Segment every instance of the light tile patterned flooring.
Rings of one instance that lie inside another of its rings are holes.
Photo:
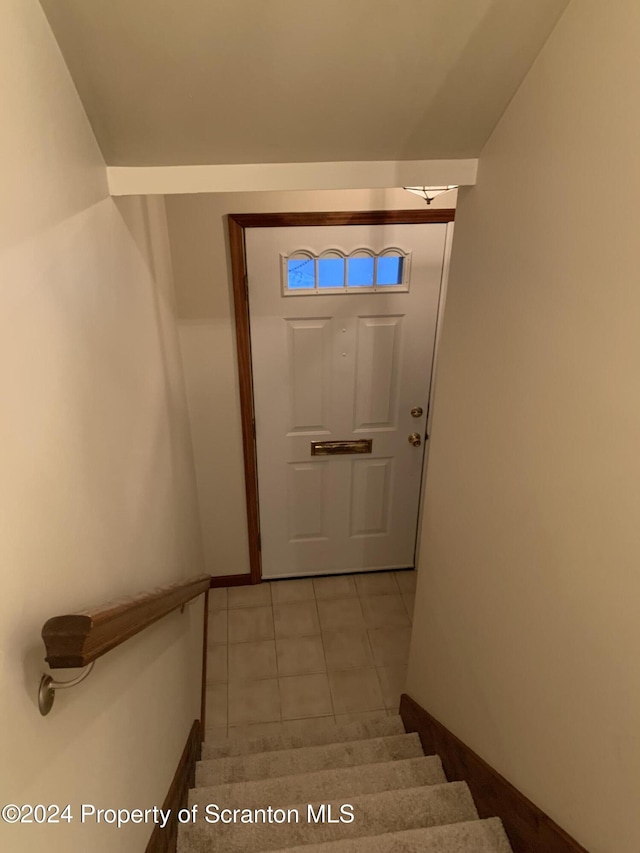
[[[333,718],[338,724],[397,711],[405,680],[415,586],[415,571],[399,571],[268,582],[260,585],[211,590],[209,597],[209,637],[207,675],[207,738],[269,734],[303,727],[315,718]]]

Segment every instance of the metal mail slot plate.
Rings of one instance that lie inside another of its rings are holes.
[[[311,456],[317,456],[339,455],[354,454],[370,454],[372,451],[372,439],[359,439],[361,440],[343,441],[311,441]]]

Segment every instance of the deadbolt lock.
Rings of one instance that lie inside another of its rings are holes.
[[[413,407],[410,411],[411,416],[415,418],[419,418],[423,415],[423,411],[422,407],[417,406],[419,407]]]
[[[414,432],[409,435],[408,438],[409,443],[416,447],[420,446],[422,442],[420,434]]]

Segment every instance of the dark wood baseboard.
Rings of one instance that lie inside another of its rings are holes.
[[[212,576],[211,583],[211,588],[230,587],[246,585],[250,585],[254,582],[250,573],[222,576]]]
[[[419,733],[425,754],[439,754],[448,781],[467,781],[481,818],[500,817],[515,853],[588,853],[585,849],[534,804],[450,731],[407,695],[401,696],[400,712],[406,731]]]
[[[195,720],[190,731],[187,741],[162,808],[171,812],[171,817],[167,825],[163,830],[156,825],[144,853],[175,853],[177,846],[178,823],[177,814],[180,809],[187,806],[189,789],[195,786],[195,770],[196,762],[200,760],[202,744],[201,725],[199,720]]]
[[[204,732],[206,728],[206,694],[208,667],[208,638],[209,608],[209,589],[205,594],[203,621],[203,635],[202,658],[201,681],[201,695],[200,724],[201,732]]]
[[[255,579],[251,573],[221,576],[211,576],[210,588],[230,587],[248,585],[262,582],[262,578]],[[294,576],[282,578],[274,578],[270,580],[273,582],[284,581],[298,579]],[[325,574],[313,575],[313,577],[340,577],[340,575],[330,572]],[[392,571],[410,571],[414,570],[414,565],[394,570]],[[351,572],[348,574],[370,574],[372,570],[365,570],[361,572]],[[310,575],[301,575],[300,578],[306,578]],[[383,572],[388,570],[379,570]]]

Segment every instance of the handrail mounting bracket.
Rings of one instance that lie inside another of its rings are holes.
[[[95,662],[91,662],[76,678],[66,681],[55,681],[50,675],[44,674],[41,679],[38,692],[38,704],[41,715],[44,716],[48,715],[52,708],[54,703],[56,690],[74,687],[86,679],[91,672]]]

